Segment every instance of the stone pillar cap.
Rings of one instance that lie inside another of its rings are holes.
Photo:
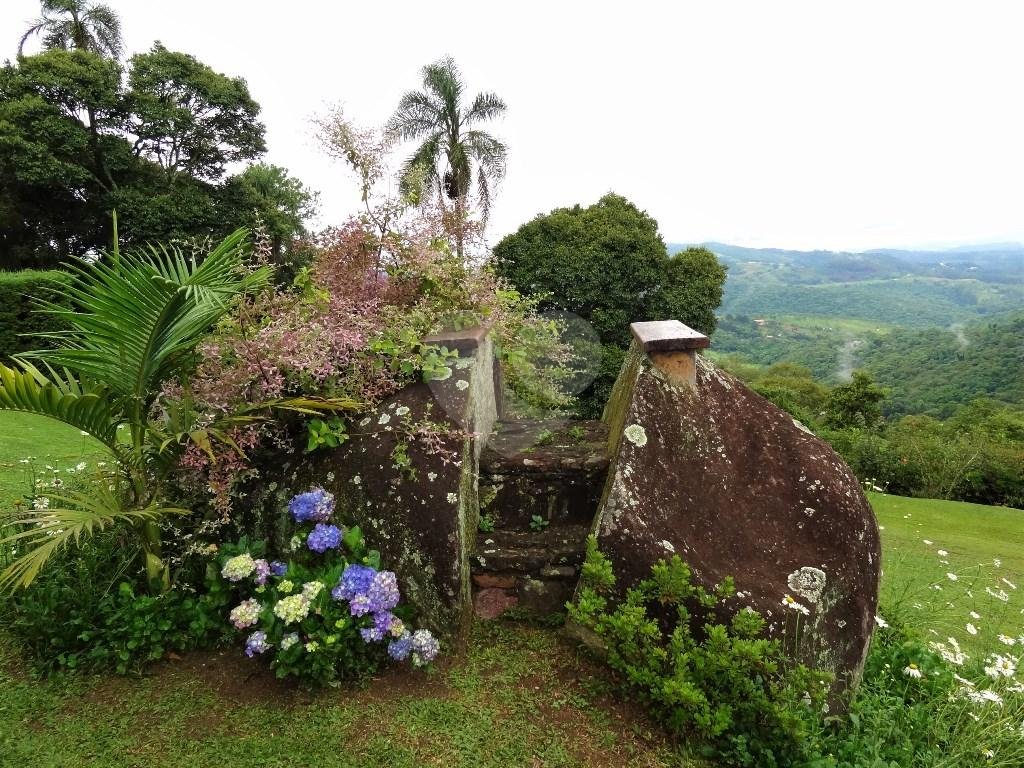
[[[426,336],[422,340],[423,344],[442,346],[450,350],[467,351],[475,351],[486,337],[490,329],[488,326],[478,326],[459,330],[447,330]]]
[[[645,353],[658,352],[667,352],[702,349],[710,346],[710,338],[676,320],[637,322],[631,324],[630,328],[634,337]]]

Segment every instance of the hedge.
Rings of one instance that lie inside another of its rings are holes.
[[[0,361],[5,361],[11,355],[46,345],[39,338],[22,336],[26,334],[54,330],[55,322],[53,318],[36,310],[35,299],[43,299],[64,304],[68,303],[65,288],[71,279],[68,273],[56,270],[47,271],[24,270],[12,272],[0,272]]]

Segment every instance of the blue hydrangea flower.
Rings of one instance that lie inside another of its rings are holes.
[[[264,559],[258,559],[254,561],[254,566],[253,577],[256,584],[261,586],[265,584],[270,572],[270,564]]]
[[[271,575],[278,577],[284,576],[287,571],[288,566],[287,563],[280,561],[272,561],[269,565]]]
[[[410,655],[412,648],[412,636],[407,630],[399,638],[394,640],[389,643],[387,651],[390,657],[397,661],[403,661]]]
[[[377,572],[374,568],[368,566],[356,564],[350,564],[345,569],[338,584],[332,591],[332,596],[336,600],[351,600],[360,594],[366,594]]]
[[[267,641],[267,636],[265,632],[261,631],[257,631],[250,635],[246,643],[245,653],[250,658],[257,654],[261,654],[269,649],[270,645]]]
[[[434,660],[439,652],[439,643],[429,630],[421,629],[413,633],[411,638],[412,654],[412,659],[414,666],[422,666]]]
[[[388,571],[381,571],[375,575],[366,593],[370,603],[370,609],[374,614],[392,610],[398,605],[400,596],[395,573]]]
[[[352,616],[363,616],[370,612],[370,599],[364,594],[358,594],[350,600],[350,612]]]
[[[328,549],[335,549],[339,547],[341,542],[341,531],[337,526],[321,523],[317,523],[307,538],[307,545],[310,550],[319,553],[323,553]]]
[[[335,504],[333,495],[321,488],[317,487],[307,492],[296,495],[289,503],[289,510],[295,520],[300,523],[305,522],[327,522],[333,513]]]

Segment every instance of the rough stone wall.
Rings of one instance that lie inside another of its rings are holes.
[[[380,550],[384,566],[397,572],[405,600],[418,611],[419,623],[448,638],[461,634],[471,619],[471,586],[469,562],[478,522],[478,464],[483,439],[489,434],[496,417],[493,350],[486,336],[475,349],[463,349],[449,379],[410,385],[383,402],[377,410],[350,420],[351,439],[340,447],[303,454],[304,435],[290,452],[276,452],[264,463],[260,479],[250,487],[245,504],[262,510],[262,518],[268,521],[268,537],[280,543],[291,534],[286,502],[294,494],[319,484],[336,495],[338,520],[345,525],[360,525],[370,547]],[[449,427],[453,431],[443,439],[444,447],[455,454],[456,460],[447,462],[409,440],[410,471],[396,466],[391,453],[402,438],[401,423],[425,418]]]
[[[696,356],[696,384],[690,387],[658,365],[634,341],[604,416],[610,427],[610,471],[594,526],[601,550],[611,558],[621,590],[647,576],[653,563],[676,553],[690,564],[698,581],[710,587],[731,575],[739,591],[729,607],[732,611],[748,604],[766,616],[771,636],[787,637],[787,648],[797,644],[801,659],[837,674],[836,690],[860,675],[873,627],[880,571],[880,545],[877,523],[856,479],[833,449],[792,418],[702,357]],[[811,610],[806,617],[781,604],[787,593]]]

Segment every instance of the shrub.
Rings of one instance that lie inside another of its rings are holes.
[[[35,581],[0,604],[0,616],[7,632],[22,647],[36,670],[46,673],[61,669],[113,670],[121,674],[140,671],[147,663],[163,658],[168,651],[181,652],[215,644],[228,629],[216,596],[199,596],[179,587],[157,596],[146,595],[144,575],[131,568],[134,549],[124,531],[112,531],[93,538],[88,546],[63,551]]]
[[[702,744],[706,752],[717,758],[716,765],[749,766],[791,766],[809,756],[808,738],[824,702],[828,677],[786,660],[780,641],[762,638],[765,620],[750,608],[736,612],[727,624],[717,623],[711,616],[734,591],[730,578],[710,592],[693,584],[689,567],[677,556],[652,566],[652,576],[627,591],[625,599],[613,607],[606,596],[616,582],[610,562],[598,551],[594,537],[589,538],[579,597],[570,607],[570,618],[596,633],[606,646],[608,664],[617,672],[624,686],[639,696],[674,734]]]
[[[242,598],[231,611],[230,620],[237,631],[246,633],[245,652],[249,656],[267,655],[278,677],[295,677],[307,683],[323,685],[340,678],[356,678],[374,671],[383,659],[385,640],[387,655],[396,660],[410,659],[416,667],[432,662],[440,647],[428,630],[409,631],[406,624],[408,613],[398,605],[400,597],[394,572],[380,570],[379,552],[366,549],[359,527],[344,529],[333,524],[334,497],[320,488],[294,496],[288,508],[299,525],[291,543],[291,560],[268,562],[263,556],[266,543],[243,540],[232,547],[223,547],[217,561],[208,571],[209,594]]]
[[[39,338],[23,335],[55,331],[62,325],[56,318],[36,310],[36,301],[48,301],[67,306],[66,289],[70,281],[70,274],[56,270],[50,271],[25,270],[16,272],[0,272],[0,362],[13,355],[43,346]]]

